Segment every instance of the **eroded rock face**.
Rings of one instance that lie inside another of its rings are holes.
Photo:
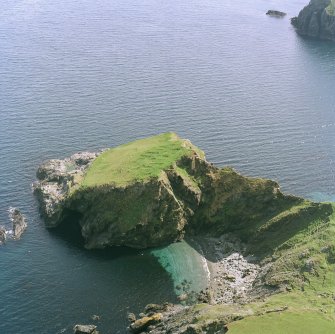
[[[39,200],[40,206],[40,211],[47,227],[53,227],[57,226],[62,218],[64,201],[66,198],[70,189],[80,181],[85,171],[89,166],[90,164],[101,152],[96,153],[88,152],[81,152],[73,155],[69,158],[61,160],[59,159],[54,159],[44,162],[38,169],[36,174],[39,181],[35,182],[33,185],[33,189]]]
[[[152,313],[145,310],[142,318],[138,319],[137,323],[140,327],[138,328],[135,326],[136,322],[131,324],[128,329],[132,333],[140,333],[163,334],[169,333],[172,334],[222,334],[227,332],[227,326],[226,328],[227,319],[232,319],[231,314],[221,319],[209,320],[205,322],[199,322],[197,318],[202,312],[200,308],[196,311],[191,308],[193,307],[184,307],[180,305],[165,304],[160,306],[156,305],[158,309],[160,309],[162,313]]]
[[[67,203],[68,207],[75,211],[80,213],[82,217],[80,223],[82,230],[82,234],[86,241],[86,248],[99,248],[111,245],[121,245],[136,248],[143,248],[157,246],[181,239],[183,235],[187,217],[183,203],[177,199],[169,182],[164,174],[160,179],[148,181],[144,183],[138,182],[123,188],[116,188],[112,186],[101,187],[94,189],[78,190]]]
[[[75,334],[98,334],[100,333],[96,330],[97,328],[97,326],[93,325],[81,325],[79,324],[74,326],[73,330]]]
[[[311,0],[309,4],[304,8],[299,13],[298,17],[294,17],[291,21],[300,35],[316,38],[328,40],[335,40],[335,13],[329,6],[332,0]]]

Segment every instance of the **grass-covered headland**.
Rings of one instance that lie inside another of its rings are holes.
[[[167,169],[182,157],[185,156],[191,157],[195,150],[200,157],[204,157],[204,153],[189,142],[181,139],[175,133],[165,133],[160,135],[125,144],[108,150],[100,155],[93,163],[88,170],[81,184],[84,187],[92,187],[107,184],[113,184],[116,186],[125,186],[137,181],[144,181],[154,177],[158,177],[162,171]]]
[[[234,259],[231,265],[236,267],[237,276],[218,277],[219,283],[210,287],[219,291],[207,291],[206,303],[197,303],[170,316],[155,316],[155,323],[142,328],[142,332],[150,329],[152,334],[167,333],[224,333],[228,330],[232,334],[275,333],[319,334],[335,332],[334,306],[335,302],[335,208],[334,203],[316,203],[294,196],[283,194],[276,182],[264,179],[244,177],[229,167],[218,168],[207,162],[202,151],[173,133],[166,133],[107,150],[100,154],[81,153],[64,160],[52,160],[42,165],[38,171],[39,181],[35,188],[41,204],[41,211],[49,227],[67,223],[66,216],[77,222],[87,248],[100,248],[118,245],[141,248],[165,245],[188,236],[195,238],[217,238],[223,235],[230,235],[244,245],[240,252],[244,262],[242,268]],[[203,252],[207,260],[226,265],[230,263],[229,254],[222,250],[218,259]],[[229,292],[229,304],[223,302],[228,284],[236,287],[236,293]],[[251,282],[245,291],[234,283],[246,278]],[[253,264],[257,274],[251,277],[246,260]],[[222,249],[227,245],[221,243]]]

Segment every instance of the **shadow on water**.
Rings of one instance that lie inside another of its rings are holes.
[[[68,211],[65,218],[57,228],[49,229],[50,233],[60,239],[64,240],[68,244],[75,247],[84,249],[84,239],[81,234],[81,228],[79,222],[81,215],[73,211]]]
[[[94,258],[98,258],[103,260],[110,259],[110,260],[126,256],[135,256],[140,254],[140,251],[126,247],[109,247],[102,249],[87,250],[85,247],[85,241],[81,233],[81,227],[79,222],[81,215],[76,212],[72,211],[67,211],[64,219],[58,227],[48,230],[51,235],[56,238],[63,241],[68,247],[77,249],[85,252],[87,257]]]
[[[335,55],[335,42],[327,40],[321,40],[314,38],[299,35],[297,38],[299,38],[299,47],[303,50],[304,54],[302,55],[307,55],[312,57],[314,61],[317,60],[317,63],[312,62],[308,62],[309,66],[311,64],[317,64],[318,66],[323,65],[328,65],[332,66]],[[320,63],[320,59],[322,59],[322,63]]]

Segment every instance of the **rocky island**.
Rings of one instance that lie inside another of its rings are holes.
[[[275,10],[268,10],[266,14],[266,15],[279,18],[281,17],[285,17],[286,15],[286,13],[281,11]]]
[[[327,40],[335,40],[335,0],[311,0],[309,4],[304,8],[300,12],[298,16],[291,19],[292,24],[300,35],[315,38]]]
[[[76,223],[88,249],[122,245],[135,248],[145,248],[165,245],[185,238],[207,261],[211,270],[209,288],[196,296],[183,296],[183,305],[149,305],[138,319],[132,314],[130,329],[133,333],[149,332],[153,334],[168,333],[253,333],[268,332],[281,333],[280,328],[284,326],[287,333],[330,333],[335,329],[334,318],[335,220],[334,203],[315,203],[295,196],[283,194],[276,182],[259,178],[244,177],[229,167],[219,168],[206,161],[204,153],[189,141],[179,138],[175,133],[166,133],[95,153],[79,153],[63,160],[50,160],[39,167],[34,188],[40,203],[41,212],[47,227],[52,228],[71,222]]]
[[[1,225],[0,226],[0,245],[4,245],[6,241],[8,237],[7,238],[8,235],[10,239],[16,240],[20,240],[21,236],[26,229],[27,227],[27,223],[26,218],[21,212],[18,208],[10,207],[8,210],[8,216],[11,223],[12,227],[11,229],[6,229],[6,227]]]

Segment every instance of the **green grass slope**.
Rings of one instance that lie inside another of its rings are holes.
[[[195,305],[190,312],[194,317],[193,323],[201,329],[205,324],[215,321],[227,325],[229,334],[265,334],[269,333],[278,334],[326,334],[335,333],[335,204],[325,203],[324,210],[310,211],[310,202],[305,202],[284,212],[278,219],[281,223],[279,227],[275,218],[271,220],[257,231],[259,238],[250,240],[249,251],[253,250],[260,255],[264,250],[262,264],[272,264],[264,279],[265,285],[270,287],[281,286],[280,292],[258,301],[246,304],[216,305],[211,306]],[[273,229],[270,234],[268,229],[271,225]],[[307,215],[303,215],[304,205]],[[292,215],[292,219],[284,219]],[[298,230],[295,225],[301,225]]]
[[[136,181],[144,181],[154,177],[158,177],[161,171],[167,169],[175,162],[184,156],[191,156],[196,152],[200,157],[204,158],[204,153],[186,140],[181,139],[174,133],[170,132],[136,141],[107,150],[96,159],[88,170],[81,184],[84,187],[91,187],[109,184],[114,184],[115,186],[122,187]]]
[[[228,328],[228,334],[242,334],[246,333],[251,334],[264,334],[268,333],[275,334],[314,334],[318,333],[323,334],[333,334],[335,331],[335,322],[319,314],[310,312],[301,313],[283,312],[278,313],[272,313],[261,316],[257,316],[249,317],[243,320],[232,323]]]
[[[300,224],[304,227],[293,235],[288,232],[288,238],[280,243],[274,243],[275,247],[271,256],[273,265],[267,276],[268,284],[276,284],[280,282],[287,284],[287,291],[271,297],[264,303],[254,303],[253,308],[261,315],[249,317],[233,323],[229,326],[229,333],[236,334],[272,333],[276,334],[283,333],[311,334],[318,333],[335,333],[335,205],[332,203],[332,212],[328,210],[328,216],[317,214],[310,220],[303,216],[310,223],[304,225],[302,221],[292,222],[283,227],[289,231],[289,225]],[[284,311],[263,314],[262,310],[273,309],[280,306],[288,309]],[[277,234],[272,235],[277,241]]]
[[[331,0],[331,2],[330,3],[326,9],[328,15],[335,16],[335,0]]]

